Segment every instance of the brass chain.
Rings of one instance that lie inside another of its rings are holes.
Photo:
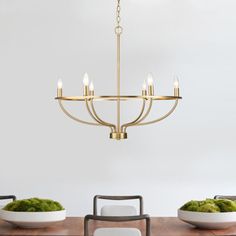
[[[120,16],[121,7],[120,6],[120,0],[117,0],[117,4],[116,15],[116,20],[117,26],[120,26],[121,17]]]
[[[119,33],[119,35],[121,34],[123,30],[121,26],[120,27],[121,18],[120,14],[121,10],[120,1],[122,0],[117,0],[116,15],[116,23],[115,32],[118,36]]]

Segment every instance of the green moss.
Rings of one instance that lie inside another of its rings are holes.
[[[31,198],[30,199],[18,200],[12,202],[6,205],[3,209],[8,211],[25,212],[42,212],[57,211],[64,210],[64,209],[60,203],[52,200],[47,199]]]
[[[217,201],[215,202],[219,208],[220,208],[221,212],[232,212],[236,211],[236,202],[232,200],[222,199],[217,199],[219,200],[215,200]]]
[[[209,212],[213,213],[220,212],[220,208],[215,204],[213,203],[206,203],[200,206],[199,207],[197,211],[200,212]]]
[[[180,208],[181,210],[192,211],[198,211],[199,203],[198,201],[192,200],[186,203]]]
[[[179,209],[187,211],[204,212],[212,212],[210,213],[219,212],[232,212],[236,211],[236,202],[232,200],[224,199],[208,199],[201,201],[197,201],[193,200],[188,202]]]

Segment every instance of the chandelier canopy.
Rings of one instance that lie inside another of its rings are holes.
[[[63,112],[69,117],[74,120],[83,124],[98,126],[104,126],[110,128],[111,132],[109,138],[117,140],[127,139],[127,128],[135,126],[142,126],[151,124],[156,123],[166,118],[173,113],[178,104],[178,100],[182,98],[179,91],[179,82],[177,78],[175,79],[174,84],[174,94],[171,96],[163,96],[155,95],[154,90],[154,86],[152,74],[148,74],[147,80],[144,81],[140,95],[121,95],[120,88],[120,51],[121,53],[120,46],[121,36],[123,29],[120,24],[120,0],[117,0],[116,15],[116,24],[115,31],[117,47],[117,69],[116,67],[117,90],[116,95],[109,96],[107,95],[103,95],[99,96],[95,95],[93,82],[89,82],[89,77],[87,73],[84,74],[83,83],[83,96],[64,96],[62,88],[62,81],[60,80],[58,81],[57,92],[57,97],[54,99],[58,100],[60,106]],[[127,123],[121,124],[121,102],[130,100],[141,100],[142,104],[141,109],[138,116],[133,120]],[[101,119],[96,110],[94,105],[94,101],[112,101],[116,103],[116,124],[111,123]],[[87,109],[88,113],[91,117],[93,121],[89,121],[83,120],[71,114],[63,105],[63,101],[75,101],[84,102]],[[164,100],[173,100],[174,104],[168,113],[161,117],[153,120],[147,121],[146,120],[152,108],[153,102],[158,101],[162,101]]]

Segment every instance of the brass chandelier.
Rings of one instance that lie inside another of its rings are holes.
[[[166,118],[173,113],[178,104],[178,100],[182,98],[179,91],[179,84],[178,79],[175,79],[174,84],[174,96],[159,96],[155,95],[154,90],[153,78],[151,74],[148,74],[147,80],[143,82],[142,91],[140,95],[121,95],[120,88],[120,42],[121,36],[123,29],[120,24],[120,11],[121,9],[120,4],[120,0],[117,0],[116,15],[116,25],[115,30],[117,49],[117,66],[116,70],[117,76],[117,91],[116,95],[110,95],[112,96],[105,95],[99,96],[95,95],[94,90],[94,86],[92,82],[89,82],[89,77],[87,73],[84,74],[83,83],[83,96],[64,96],[62,88],[62,81],[60,80],[58,81],[57,92],[57,97],[54,99],[57,99],[62,110],[67,116],[76,121],[80,123],[89,125],[98,126],[104,126],[110,128],[111,132],[109,137],[116,140],[127,139],[127,128],[135,126],[142,126],[151,124],[156,123]],[[94,104],[94,101],[111,101],[116,102],[116,124],[115,124],[102,120],[96,111]],[[121,102],[130,100],[141,100],[142,104],[141,109],[138,116],[133,120],[127,123],[121,124]],[[88,112],[94,122],[83,120],[71,114],[63,105],[63,101],[75,101],[84,102]],[[153,102],[160,100],[171,100],[175,101],[173,107],[163,116],[159,118],[153,120],[147,121],[146,120],[152,108]]]

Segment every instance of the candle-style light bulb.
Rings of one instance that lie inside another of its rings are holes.
[[[57,85],[57,97],[62,97],[62,90],[63,84],[61,79],[59,79]]]
[[[94,91],[94,86],[93,82],[90,82],[90,83],[89,87],[90,91]]]
[[[59,79],[57,85],[58,89],[62,89],[63,84],[61,79]]]
[[[84,96],[88,96],[89,94],[89,77],[87,73],[85,73],[83,78],[84,90]]]
[[[177,76],[174,80],[174,86],[175,88],[179,88],[179,81]]]
[[[148,92],[149,96],[153,96],[154,94],[153,78],[153,77],[151,73],[149,73],[147,78],[148,88]]]
[[[175,76],[174,81],[174,95],[175,97],[179,97],[179,80],[177,76]]]
[[[147,82],[149,86],[153,85],[153,77],[151,73],[149,73],[147,78]]]
[[[88,86],[89,84],[89,78],[88,73],[85,73],[83,78],[83,82],[84,86]]]
[[[142,90],[146,90],[147,89],[147,85],[145,80],[142,85]]]
[[[89,87],[89,91],[91,96],[95,95],[94,94],[94,85],[92,81],[91,80]]]

